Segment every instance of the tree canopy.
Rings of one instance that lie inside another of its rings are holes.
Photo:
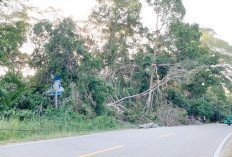
[[[168,111],[173,111],[172,115],[178,123],[188,123],[191,118],[186,117],[201,118],[206,117],[208,121],[219,121],[231,112],[231,101],[232,77],[229,73],[231,65],[230,59],[232,48],[227,42],[214,37],[214,31],[210,29],[200,28],[198,24],[190,24],[182,21],[186,11],[181,0],[146,0],[147,4],[154,10],[156,24],[153,32],[144,26],[141,20],[141,11],[142,5],[139,0],[99,0],[85,24],[74,21],[71,17],[60,19],[55,22],[47,19],[39,20],[33,25],[28,25],[27,7],[22,1],[16,0],[6,1],[2,0],[0,4],[0,68],[7,67],[6,74],[0,77],[0,111],[20,110],[29,110],[38,114],[46,114],[44,110],[54,107],[54,97],[45,94],[52,87],[52,78],[59,75],[62,79],[62,85],[66,91],[59,98],[58,105],[60,110],[67,110],[74,114],[79,114],[89,118],[94,118],[101,115],[111,116],[120,121],[139,122],[146,120],[161,120]],[[29,55],[23,54],[21,48],[23,44],[27,42],[27,37],[33,45],[33,53]],[[36,72],[34,76],[25,78],[20,71],[27,65]],[[5,11],[6,7],[14,4],[17,9]]]

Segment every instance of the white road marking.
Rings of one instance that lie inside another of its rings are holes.
[[[86,137],[91,136],[105,135],[111,133],[116,132],[118,131],[107,131],[107,132],[91,133],[84,135],[79,135],[67,137],[55,138],[51,139],[47,139],[36,141],[31,141],[19,143],[14,144],[13,142],[13,144],[11,143],[12,144],[3,145],[1,146],[0,144],[0,148],[14,147],[17,146],[27,145],[40,143],[44,143],[58,141],[72,139],[78,138],[82,138]]]
[[[221,151],[227,140],[232,136],[232,131],[220,144],[217,148],[216,152],[214,153],[214,157],[219,157]]]

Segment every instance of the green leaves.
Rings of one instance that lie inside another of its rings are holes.
[[[157,18],[156,20],[160,22],[158,23],[161,23],[161,25],[168,25],[173,22],[177,20],[182,20],[184,16],[186,11],[185,10],[184,6],[182,2],[182,0],[146,0],[149,5],[152,6],[156,14]]]
[[[20,54],[19,49],[26,40],[26,36],[27,26],[28,26],[25,22],[21,21],[20,21],[13,24],[8,24],[0,23],[0,61],[0,65],[10,67],[12,67],[12,62],[14,59],[15,61],[17,57],[20,57]]]
[[[51,103],[51,101],[47,96],[43,96],[39,93],[35,93],[29,89],[22,92],[18,96],[12,103],[17,109],[22,109],[20,110],[27,109],[28,109],[32,111],[36,111],[39,107],[43,108],[47,108]]]
[[[102,52],[101,51],[101,56],[103,60],[104,66],[108,67],[112,70],[122,63],[127,64],[130,60],[129,55],[129,51],[133,49],[136,44],[137,39],[136,35],[138,36],[142,34],[143,27],[140,21],[140,13],[142,5],[138,0],[100,0],[98,7],[94,9],[90,17],[90,21],[95,24],[95,27],[100,29],[103,37],[102,43],[106,43]]]
[[[16,75],[15,69],[20,69],[18,59],[24,66],[27,56],[21,54],[19,49],[26,40],[27,24],[23,21],[0,24],[0,64],[9,68],[13,75],[7,74],[0,82],[0,109],[4,107],[35,110],[42,103],[44,108],[52,104],[49,98],[41,95],[52,85],[51,75],[60,75],[62,79],[62,85],[65,89],[65,93],[59,97],[60,104],[64,104],[62,110],[73,110],[90,117],[107,114],[107,109],[105,104],[114,101],[118,103],[124,101],[124,104],[114,104],[120,106],[124,105],[133,113],[132,119],[136,119],[137,114],[145,114],[145,111],[139,112],[132,111],[142,110],[147,107],[152,112],[161,113],[165,109],[162,105],[170,104],[170,109],[167,113],[173,111],[177,114],[182,113],[184,117],[187,109],[189,115],[204,116],[212,120],[219,115],[225,115],[225,102],[229,101],[223,88],[225,83],[230,84],[228,79],[222,76],[222,68],[217,65],[226,60],[229,64],[229,59],[224,55],[219,54],[211,49],[216,46],[230,51],[231,47],[227,43],[213,38],[212,30],[201,30],[197,24],[192,25],[181,21],[186,13],[181,0],[145,0],[154,9],[157,22],[153,33],[143,26],[140,13],[142,5],[139,0],[98,0],[99,4],[94,10],[85,28],[80,28],[70,17],[54,23],[47,20],[43,20],[34,25],[30,38],[35,47],[29,65],[36,70],[36,75],[25,83],[23,79]],[[90,28],[94,30],[91,33],[87,32]],[[142,93],[150,89],[154,91]],[[160,84],[159,88],[153,88]],[[129,96],[136,94],[133,98]],[[121,101],[116,101],[126,97]]]
[[[21,79],[23,78],[18,76],[14,73],[10,72],[8,72],[5,76],[0,79],[0,106],[5,107],[3,108],[8,108],[15,107],[13,103],[11,102],[14,101],[20,94],[20,93],[24,91],[25,89],[25,82]]]
[[[176,59],[179,61],[187,59],[195,59],[201,57],[200,43],[200,38],[202,34],[201,33],[199,29],[199,26],[195,24],[193,25],[186,24],[179,21],[178,21],[174,23],[173,22],[170,28],[169,34],[173,43],[175,47],[174,51],[176,55]]]
[[[36,80],[38,80],[37,89],[40,85],[44,88],[41,82],[45,82],[50,80],[50,74],[56,75],[60,75],[62,78],[62,84],[65,89],[65,93],[62,97],[70,97],[71,91],[70,86],[71,83],[74,83],[78,86],[71,92],[77,93],[78,91],[78,100],[82,102],[81,104],[77,104],[79,102],[73,101],[73,109],[78,105],[81,111],[87,104],[87,108],[91,108],[95,111],[96,115],[101,115],[105,113],[106,109],[104,105],[108,96],[114,92],[103,80],[99,78],[98,74],[102,68],[102,61],[100,57],[96,57],[90,53],[85,50],[83,41],[76,32],[76,26],[73,20],[69,18],[63,20],[56,25],[52,25],[50,22],[45,20],[35,25],[33,30],[38,48],[34,50],[34,52],[32,55],[32,60],[31,65],[39,70]],[[42,77],[44,76],[48,76],[47,80]],[[33,99],[37,99],[34,96]],[[27,104],[24,100],[25,104]]]
[[[201,116],[201,117],[205,116],[208,119],[212,119],[214,115],[214,112],[212,104],[211,104],[206,100],[202,98],[198,99],[192,99],[190,102],[191,107],[190,112],[190,114],[192,114],[196,116]]]
[[[173,106],[178,106],[178,107],[186,109],[188,112],[190,109],[190,105],[188,101],[184,95],[183,96],[182,91],[179,90],[181,89],[170,88],[167,93],[168,95],[167,99],[175,105]]]
[[[194,77],[192,83],[191,83],[187,85],[187,89],[193,96],[200,97],[205,94],[207,90],[210,86],[217,85],[218,83],[218,79],[216,79],[216,78],[209,69],[202,69],[198,71],[197,71],[195,75],[192,77]]]
[[[73,74],[78,66],[78,59],[85,51],[83,47],[83,43],[79,37],[75,32],[75,23],[70,19],[65,19],[55,27],[48,21],[44,20],[34,26],[33,31],[35,36],[34,40],[36,44],[37,48],[33,52],[31,65],[35,68],[41,69],[45,66],[47,71],[51,72],[50,73],[62,75],[63,72],[67,74],[67,70],[68,72]]]

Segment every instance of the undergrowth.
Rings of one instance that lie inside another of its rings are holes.
[[[81,115],[77,114],[73,112],[64,112],[56,110],[51,110],[53,111],[47,112],[42,116],[37,116],[33,114],[27,113],[28,114],[22,113],[15,114],[13,115],[8,113],[1,116],[0,121],[0,144],[15,142],[32,140],[45,139],[57,137],[62,137],[82,134],[94,132],[112,130],[122,128],[117,124],[115,119],[106,115],[93,118],[87,118]]]

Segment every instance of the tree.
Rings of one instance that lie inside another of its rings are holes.
[[[192,79],[190,82],[182,84],[180,89],[185,95],[188,100],[191,107],[187,112],[196,116],[206,116],[212,120],[216,121],[221,119],[224,114],[225,116],[225,108],[229,107],[224,103],[226,102],[228,104],[224,89],[225,85],[227,86],[231,83],[226,82],[223,75],[224,67],[220,66],[223,56],[220,52],[215,51],[212,45],[213,41],[218,41],[211,36],[203,31],[200,32],[198,25],[191,25],[180,22],[176,22],[171,26],[170,33],[170,39],[173,43],[171,47],[175,55],[176,61],[185,60],[187,59],[197,61],[198,65],[196,72],[191,75]],[[199,105],[201,103],[204,105]]]
[[[26,42],[28,29],[29,26],[25,19],[28,19],[27,12],[28,6],[27,8],[26,0],[2,0],[0,3],[0,37],[1,35],[0,44],[0,66],[6,68],[8,72],[19,73],[26,64],[28,55],[21,53],[20,49],[25,42]]]
[[[213,121],[217,121],[227,116],[231,113],[231,94],[232,84],[231,86],[232,81],[230,73],[231,67],[231,57],[232,49],[231,45],[227,42],[223,40],[217,38],[216,39],[214,30],[207,28],[202,28],[201,30],[202,34],[201,41],[202,46],[206,46],[210,48],[211,54],[207,56],[209,56],[213,57],[214,56],[218,58],[218,61],[216,62],[215,63],[213,59],[211,59],[210,63],[214,62],[214,64],[210,68],[213,73],[217,79],[217,84],[215,84],[206,90],[206,98],[212,105],[213,103],[214,114]]]
[[[66,18],[56,25],[53,24],[46,20],[44,20],[36,24],[33,29],[34,35],[32,40],[35,45],[35,47],[30,65],[37,70],[36,79],[36,88],[35,90],[41,93],[47,90],[51,81],[50,75],[60,75],[63,81],[62,83],[66,91],[64,96],[62,100],[70,101],[74,101],[75,107],[73,108],[82,108],[81,106],[87,105],[87,106],[92,108],[97,115],[101,115],[105,112],[105,108],[104,104],[109,94],[113,92],[110,87],[103,81],[98,77],[100,71],[102,66],[102,62],[100,58],[95,57],[84,49],[83,42],[79,35],[76,32],[76,26],[73,20],[69,18]]]
[[[166,46],[163,41],[163,34],[165,34],[165,31],[169,30],[169,25],[177,20],[181,20],[184,17],[185,13],[185,9],[182,3],[182,0],[147,0],[147,3],[154,9],[156,16],[156,22],[154,38],[152,49],[153,49],[152,58],[151,68],[153,72],[150,77],[150,81],[149,85],[150,91],[148,98],[146,107],[149,109],[153,108],[153,100],[154,92],[153,94],[152,89],[154,82],[155,77],[156,75],[156,80],[158,84],[160,80],[157,70],[156,60],[156,56],[163,51],[164,47],[166,47]],[[159,92],[160,94],[160,90],[158,88]]]
[[[103,1],[98,0],[99,4],[97,8],[94,9],[90,17],[90,24],[94,25],[94,29],[98,30],[100,31],[94,34],[101,34],[94,39],[101,42],[97,42],[99,47],[98,51],[92,51],[102,58],[103,62],[103,77],[107,79],[105,80],[113,86],[115,90],[115,94],[113,97],[113,99],[117,100],[125,96],[131,95],[135,93],[141,89],[134,89],[133,84],[134,80],[132,79],[133,75],[138,67],[135,62],[135,55],[139,49],[144,47],[140,41],[145,37],[147,30],[142,25],[140,21],[140,15],[142,4],[137,0],[101,0]]]
[[[35,45],[35,50],[34,50],[31,64],[33,68],[40,70],[45,70],[44,73],[47,79],[50,77],[50,74],[54,74],[54,75],[63,73],[64,76],[67,72],[70,75],[66,77],[71,77],[71,75],[75,73],[75,69],[78,65],[78,61],[80,56],[84,51],[82,46],[82,42],[78,35],[75,32],[75,26],[74,22],[70,19],[65,19],[57,25],[55,29],[52,30],[53,24],[45,20],[38,23],[34,26],[33,31],[35,35],[32,40]]]
[[[130,59],[130,51],[134,50],[137,42],[136,40],[140,35],[143,28],[140,22],[140,13],[142,5],[138,0],[99,0],[99,6],[95,9],[93,11],[91,15],[90,20],[101,32],[103,35],[103,40],[100,42],[104,43],[102,52],[100,52],[100,55],[103,59],[104,65],[110,72],[114,71],[117,66],[125,65],[125,64],[129,63]]]
[[[171,42],[175,45],[174,49],[172,49],[173,53],[174,53],[176,62],[187,59],[195,59],[200,57],[205,54],[201,54],[203,53],[208,53],[202,49],[200,46],[201,43],[200,40],[202,34],[201,34],[199,26],[197,24],[189,25],[188,23],[184,23],[179,21],[175,21],[177,22],[172,23],[169,31],[169,34]]]
[[[26,40],[26,36],[27,28],[28,25],[24,22],[23,21],[19,21],[12,24],[0,23],[0,37],[1,35],[0,44],[0,66],[9,68],[8,69],[8,70],[15,73],[20,71],[22,66],[24,66],[27,58],[27,55],[20,52],[20,48]]]
[[[219,61],[219,62],[216,63],[214,69],[218,72],[220,76],[222,81],[227,88],[231,91],[232,87],[231,85],[232,81],[230,73],[231,67],[230,65],[232,64],[231,60],[232,58],[232,46],[227,42],[223,40],[216,38],[215,35],[216,33],[211,29],[204,28],[202,29],[201,30],[202,34],[203,34],[201,38],[201,44],[204,46],[208,46],[210,49],[212,53],[211,56],[217,56]]]

